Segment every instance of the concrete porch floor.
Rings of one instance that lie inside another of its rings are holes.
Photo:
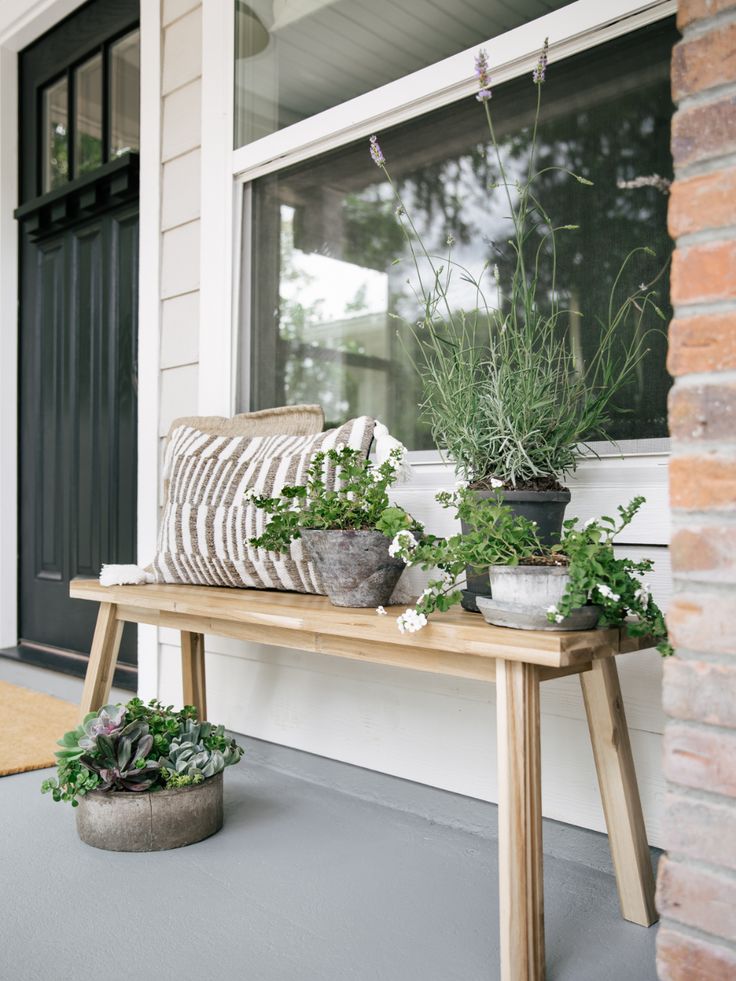
[[[0,778],[0,977],[15,981],[227,981],[493,981],[499,979],[496,808],[487,804],[243,737],[246,753],[242,764],[227,771],[225,827],[213,838],[181,850],[140,855],[98,852],[76,839],[73,810],[39,794],[40,782],[53,771],[37,771]],[[655,981],[655,927],[646,929],[621,920],[605,836],[545,820],[545,910],[548,980],[566,981]],[[80,698],[81,681],[0,658],[0,679],[72,700]]]

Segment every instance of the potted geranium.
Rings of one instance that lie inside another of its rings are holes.
[[[270,517],[264,532],[249,543],[270,552],[286,552],[295,540],[301,540],[321,593],[325,591],[333,605],[351,607],[375,607],[387,604],[405,566],[392,547],[392,538],[402,529],[422,530],[404,509],[390,504],[388,490],[398,478],[403,462],[404,448],[393,449],[383,463],[375,463],[356,450],[342,447],[316,453],[310,463],[306,484],[284,486],[278,496],[269,499],[251,491],[249,499]],[[326,468],[333,468],[336,476],[335,490],[325,488]]]
[[[438,494],[436,499],[463,521],[466,531],[446,539],[427,535],[418,541],[409,542],[404,533],[396,538],[396,552],[409,563],[440,572],[440,578],[433,578],[419,598],[415,609],[401,615],[398,626],[402,631],[423,626],[434,611],[447,609],[460,599],[466,566],[487,570],[493,597],[478,597],[478,606],[488,622],[519,629],[589,630],[598,625],[623,625],[631,636],[651,636],[663,654],[670,652],[663,615],[642,578],[653,568],[651,559],[637,561],[615,554],[614,539],[631,522],[646,499],[636,496],[628,506],[619,506],[617,519],[606,516],[579,525],[578,518],[565,521],[561,541],[549,547],[540,541],[535,524],[505,505],[501,492],[494,498],[479,499],[466,489]]]
[[[483,49],[476,58],[477,98],[483,107],[497,175],[488,193],[501,196],[510,225],[508,242],[494,245],[499,263],[510,271],[502,282],[499,266],[490,259],[476,275],[453,260],[453,237],[448,236],[445,256],[432,255],[424,245],[398,187],[392,182],[383,152],[375,136],[370,143],[370,153],[396,194],[398,219],[408,241],[416,273],[415,292],[422,306],[399,335],[423,382],[424,399],[420,407],[438,448],[446,453],[473,492],[480,497],[502,489],[504,502],[536,524],[540,540],[549,546],[559,539],[570,492],[564,485],[589,440],[609,441],[613,406],[636,374],[647,351],[646,317],[650,311],[662,319],[651,284],[643,284],[621,300],[625,269],[645,248],[631,250],[613,284],[607,309],[586,311],[591,328],[598,327],[597,351],[585,361],[569,336],[571,320],[581,317],[583,312],[569,309],[570,300],[565,290],[565,270],[557,267],[556,236],[575,233],[576,226],[555,223],[539,200],[536,184],[551,168],[586,186],[593,182],[560,166],[536,170],[536,145],[542,86],[546,78],[548,46],[546,40],[532,79],[536,88],[536,107],[525,174],[505,160],[496,137],[491,110],[490,68]],[[472,309],[458,309],[452,302],[453,280],[458,277],[473,288]],[[474,609],[473,593],[488,594],[488,586],[469,570],[467,608]]]
[[[224,732],[224,727],[197,720],[197,710],[189,705],[177,712],[153,699],[146,705],[137,697],[125,704],[112,704],[88,715],[76,729],[66,733],[59,742],[57,776],[43,781],[42,791],[77,808],[77,829],[81,839],[94,847],[118,851],[154,851],[189,845],[220,830],[223,820],[223,769],[239,761],[244,750]]]

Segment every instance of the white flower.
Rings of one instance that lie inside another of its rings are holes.
[[[415,609],[408,608],[405,613],[397,618],[397,624],[398,628],[401,633],[409,633],[418,631],[428,624],[427,618],[424,614],[420,613]]]
[[[644,584],[635,591],[635,599],[639,601],[644,609],[647,610],[651,596],[651,588],[649,584]]]
[[[259,495],[254,487],[250,487],[244,492],[243,499],[244,503],[253,502],[254,498]]]
[[[395,535],[388,549],[389,555],[394,558],[402,549],[415,549],[418,544],[410,531],[403,529]]]
[[[337,443],[335,447],[335,451],[339,453],[340,452],[342,452],[345,448],[345,444],[343,443]]]
[[[564,617],[563,615],[558,613],[559,614],[556,614],[554,618],[556,623],[559,623],[563,621]]]
[[[383,480],[383,476],[379,470],[374,468],[370,471],[371,479],[377,483]]]
[[[385,608],[381,605],[379,605],[376,609],[376,614],[380,616],[386,616],[387,614]]]
[[[491,488],[495,489],[502,488],[504,483],[503,481],[494,477],[495,478],[491,478],[490,485],[491,483]]]
[[[608,585],[598,583],[595,588],[602,597],[610,599],[614,602],[618,602],[620,599],[620,595],[612,591]]]
[[[467,480],[463,479],[459,479],[455,481],[455,491],[459,491],[467,489],[469,485]]]
[[[557,614],[558,610],[557,606],[555,605],[550,605],[547,609],[546,613],[551,614]]]

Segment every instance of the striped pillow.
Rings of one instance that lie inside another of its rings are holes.
[[[261,534],[268,518],[244,497],[251,488],[261,495],[274,496],[286,485],[303,483],[313,454],[342,444],[368,454],[376,421],[362,416],[330,431],[309,436],[230,437],[209,433],[184,425],[172,431],[163,468],[170,483],[153,566],[156,582],[290,590],[309,593],[323,593],[322,585],[303,555],[300,540],[293,543],[289,552],[279,555],[251,547],[248,540]],[[334,473],[328,473],[326,484],[334,487]]]

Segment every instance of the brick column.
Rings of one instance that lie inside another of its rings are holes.
[[[671,552],[676,593],[667,621],[677,654],[666,662],[663,699],[668,718],[664,743],[664,768],[668,782],[665,841],[668,855],[660,862],[657,903],[662,919],[658,940],[658,971],[661,981],[720,981],[736,977],[736,527],[736,0],[679,0],[678,25],[684,37],[674,50],[672,65],[673,97],[678,106],[671,133],[676,177],[670,198],[669,227],[677,246],[673,258],[671,296],[676,315],[670,329],[669,369],[675,380],[668,407],[673,446],[670,477],[673,536]]]

